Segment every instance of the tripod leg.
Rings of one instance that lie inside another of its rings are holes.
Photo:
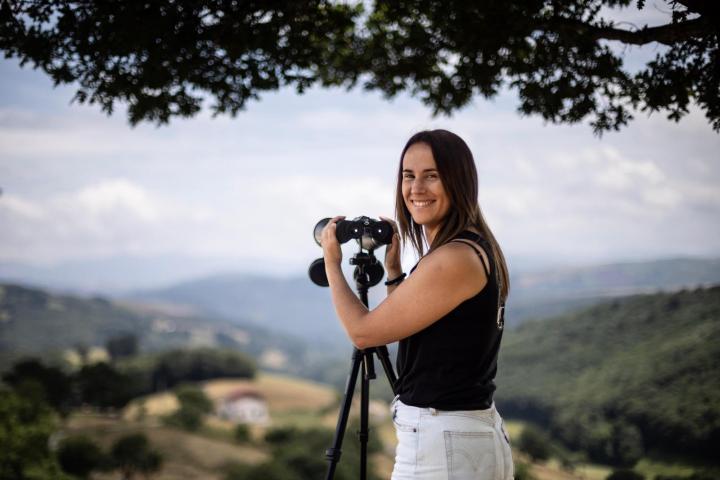
[[[386,377],[390,384],[392,390],[395,395],[396,391],[397,378],[394,369],[390,360],[389,354],[388,350],[386,346],[382,345],[382,346],[375,347],[375,351],[381,364],[383,367]]]
[[[353,350],[351,370],[347,380],[343,401],[339,415],[332,447],[326,450],[326,457],[330,463],[329,464],[326,476],[326,480],[332,479],[338,462],[342,453],[341,449],[342,443],[346,428],[352,402],[352,399],[358,375],[363,359],[363,352],[355,348]]]
[[[375,378],[373,362],[372,350],[366,350],[364,353],[364,360],[362,365],[361,390],[360,432],[358,432],[360,443],[360,480],[366,480],[367,476],[367,449],[369,437],[369,427],[368,423],[369,413],[369,385],[370,379]]]

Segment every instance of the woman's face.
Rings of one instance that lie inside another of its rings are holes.
[[[415,143],[407,149],[403,158],[402,167],[402,192],[406,208],[408,209],[415,223],[419,224],[424,226],[430,243],[450,208],[450,200],[443,186],[430,146],[424,143]]]

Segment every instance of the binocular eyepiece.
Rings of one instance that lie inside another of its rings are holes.
[[[362,249],[366,249],[369,253],[360,253],[351,259],[351,264],[356,265],[355,278],[358,283],[366,283],[369,287],[376,284],[383,278],[384,270],[382,266],[375,258],[372,251],[379,246],[391,244],[394,232],[392,226],[389,222],[375,220],[365,216],[361,216],[351,220],[341,220],[336,223],[336,237],[339,243],[345,243],[353,239],[357,240]],[[319,258],[311,263],[308,273],[311,279],[317,286],[328,286],[328,281],[325,273],[324,258]],[[321,247],[321,232],[332,218],[324,218],[315,225],[313,233],[316,244]]]
[[[341,220],[336,223],[336,237],[339,243],[345,243],[352,239],[357,239],[364,250],[373,250],[380,246],[392,243],[393,229],[390,223],[386,221],[378,221],[365,216],[361,216],[351,220]],[[332,218],[324,218],[316,224],[313,232],[316,243],[320,246],[321,234],[323,229]]]

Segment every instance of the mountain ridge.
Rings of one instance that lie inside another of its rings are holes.
[[[514,327],[530,319],[548,317],[601,302],[612,296],[618,296],[676,290],[703,285],[720,284],[720,259],[700,259],[675,258],[644,262],[629,262],[511,275],[511,291],[506,312],[507,327]],[[167,288],[137,292],[129,298],[170,301],[195,306],[232,320],[233,316],[243,312],[250,321],[267,322],[280,329],[308,339],[319,337],[331,341],[345,338],[337,320],[327,290],[314,286],[305,276],[279,279],[251,274],[226,272],[181,283]],[[385,296],[385,289],[380,286],[369,290],[370,306],[379,304]],[[282,305],[299,317],[299,321],[286,321],[282,310],[276,302],[279,297],[283,299]]]

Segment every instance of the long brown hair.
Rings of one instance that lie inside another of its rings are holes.
[[[478,201],[478,180],[477,171],[471,151],[465,142],[457,135],[446,130],[419,131],[409,139],[402,152],[398,172],[396,192],[396,215],[404,245],[411,243],[419,256],[423,257],[426,241],[423,226],[415,223],[405,204],[402,191],[402,179],[403,159],[408,148],[417,143],[427,144],[431,150],[444,188],[450,200],[450,208],[429,248],[429,253],[457,236],[461,232],[473,227],[488,241],[492,249],[492,255],[495,260],[497,278],[501,299],[506,299],[509,292],[509,276],[504,254],[483,216]]]

